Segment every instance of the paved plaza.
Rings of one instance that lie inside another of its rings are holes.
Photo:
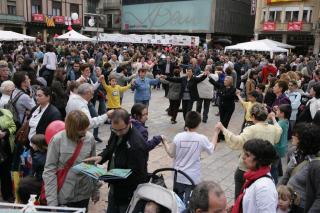
[[[222,187],[226,194],[229,203],[233,202],[234,190],[234,181],[233,174],[237,166],[240,152],[229,149],[224,142],[218,144],[213,155],[210,156],[204,153],[201,157],[202,175],[202,180],[212,180],[218,182]],[[164,90],[153,90],[149,108],[149,120],[146,122],[149,130],[149,138],[155,135],[164,135],[171,141],[177,133],[183,131],[184,121],[181,113],[180,112],[177,118],[178,124],[171,124],[170,119],[165,110],[168,107],[169,103],[168,99],[164,97]],[[151,172],[158,168],[171,167],[172,165],[172,160],[164,150],[163,146],[160,145],[150,152],[148,164],[148,171]],[[219,121],[219,117],[214,115],[217,113],[217,107],[210,107],[209,117],[207,123],[200,123],[199,132],[206,135],[211,141],[214,125]],[[243,119],[243,111],[240,105],[237,103],[235,111],[230,122],[229,129],[237,133],[239,132]],[[101,190],[101,198],[99,202],[94,205],[90,204],[89,212],[93,212],[98,213],[103,212],[107,204],[107,186],[105,183]],[[109,126],[100,128],[100,137],[105,141],[102,143],[97,145],[97,153],[99,153],[105,146],[110,134]],[[133,104],[133,92],[127,91],[124,96],[123,108],[130,110]],[[172,186],[172,177],[170,172],[164,174],[167,185]],[[194,104],[194,110],[196,105]]]

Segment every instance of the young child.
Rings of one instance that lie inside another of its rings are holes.
[[[298,204],[300,199],[297,195],[293,190],[292,188],[284,185],[280,185],[277,189],[278,195],[278,202],[277,213],[288,213],[290,212],[290,208],[292,205],[297,203]]]
[[[100,78],[99,78],[107,94],[107,104],[108,110],[117,109],[121,108],[120,97],[122,96],[119,94],[127,90],[131,87],[131,83],[126,86],[121,86],[117,84],[117,81],[115,75],[109,75],[109,81],[110,85],[107,85],[106,83],[103,75],[101,75]]]
[[[260,103],[264,103],[265,89],[265,85],[261,83],[259,83],[256,87],[255,91],[256,90],[258,92],[259,96],[256,101]]]
[[[159,210],[161,210],[159,205],[156,203],[152,201],[148,201],[150,202],[147,202],[144,209],[144,213],[158,213],[162,212]]]
[[[253,119],[251,115],[251,110],[252,106],[256,103],[256,100],[259,96],[258,92],[254,91],[248,93],[247,97],[248,101],[244,101],[241,96],[239,90],[237,90],[236,94],[245,111],[245,117],[244,122],[242,126],[242,130],[246,127],[253,125]]]
[[[291,115],[291,105],[289,104],[283,104],[278,107],[276,112],[276,116],[279,120],[278,119],[278,123],[282,129],[282,133],[280,138],[279,143],[275,144],[275,148],[277,152],[279,157],[275,163],[272,166],[271,172],[275,182],[277,185],[278,180],[278,176],[282,176],[283,171],[282,168],[281,158],[285,157],[287,152],[288,146],[288,137],[289,123],[289,119]]]
[[[214,134],[212,138],[212,142],[210,143],[207,137],[204,135],[197,133],[198,128],[201,121],[201,115],[197,112],[191,111],[186,114],[185,125],[186,131],[179,133],[174,137],[173,142],[169,147],[166,140],[163,136],[164,147],[170,157],[174,158],[174,162],[173,165],[175,169],[180,170],[186,173],[194,182],[196,184],[200,183],[201,179],[201,174],[200,155],[202,151],[206,151],[208,154],[212,154],[216,145],[218,136],[218,132],[214,131]],[[177,178],[177,182],[174,190],[184,203],[188,202],[192,188],[190,181],[183,176],[178,174]]]
[[[18,196],[22,204],[26,204],[27,203],[29,199],[31,194],[35,194],[39,195],[41,190],[42,180],[42,173],[43,173],[46,160],[47,148],[48,146],[45,139],[45,135],[41,134],[36,134],[31,138],[31,142],[30,145],[32,148],[32,170],[31,175],[22,179],[21,179],[17,192],[18,192]]]

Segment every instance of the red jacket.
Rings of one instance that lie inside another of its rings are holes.
[[[263,67],[262,70],[262,81],[263,83],[267,83],[267,78],[270,73],[275,77],[277,73],[277,68],[273,65],[267,65]]]

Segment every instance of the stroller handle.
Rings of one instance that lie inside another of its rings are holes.
[[[193,180],[184,172],[180,170],[178,170],[174,168],[169,168],[170,167],[166,168],[162,168],[155,170],[152,174],[152,176],[156,175],[158,173],[166,171],[174,171],[174,184],[176,183],[177,177],[177,173],[183,174],[182,175],[186,178],[187,178],[193,187],[195,187],[195,184]]]

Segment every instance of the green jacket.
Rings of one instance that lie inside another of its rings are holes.
[[[279,119],[278,123],[282,129],[282,133],[280,138],[279,143],[275,144],[274,146],[278,154],[281,158],[285,156],[287,152],[288,142],[288,137],[289,121],[286,119]]]
[[[10,133],[9,140],[10,145],[11,149],[11,151],[13,151],[14,145],[14,134],[16,131],[16,126],[14,122],[12,113],[8,110],[4,109],[0,109],[0,112],[4,115],[0,116],[0,128],[4,131],[6,131]]]

